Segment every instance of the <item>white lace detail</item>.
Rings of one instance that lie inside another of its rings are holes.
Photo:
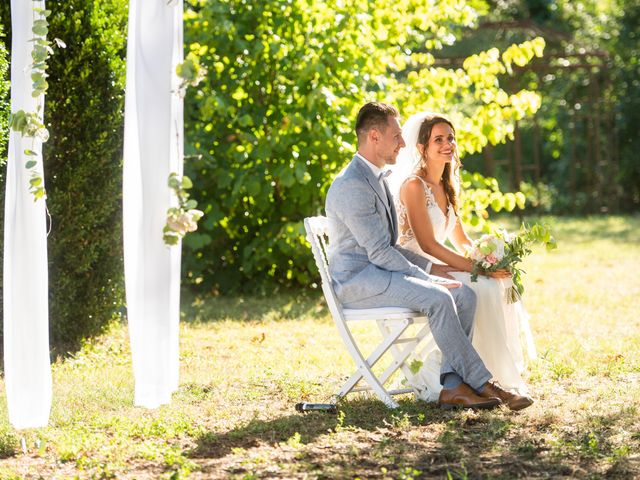
[[[433,226],[436,239],[440,242],[444,242],[450,233],[455,223],[450,221],[451,217],[455,214],[450,204],[448,210],[446,217],[436,202],[434,194],[428,184],[419,175],[411,175],[404,180],[403,184],[410,179],[415,178],[419,179],[423,185],[426,205],[429,212],[429,216]],[[415,237],[408,220],[407,209],[398,197],[396,200],[396,210],[398,213],[399,232],[398,244],[401,246],[407,246],[410,242],[415,241]],[[418,253],[422,253],[418,246],[416,241],[416,246],[418,249]]]

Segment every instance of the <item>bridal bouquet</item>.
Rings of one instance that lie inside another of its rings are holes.
[[[524,257],[531,253],[531,245],[538,243],[543,243],[548,251],[557,248],[555,240],[551,235],[550,228],[546,225],[536,224],[530,227],[523,224],[519,233],[515,235],[510,234],[505,230],[501,229],[492,234],[486,234],[474,242],[467,250],[466,256],[473,260],[473,268],[471,274],[471,280],[476,281],[479,274],[483,272],[492,272],[502,269],[508,270],[511,274],[511,285],[506,291],[506,298],[508,303],[513,303],[519,300],[524,291],[521,275],[525,272],[518,266]]]

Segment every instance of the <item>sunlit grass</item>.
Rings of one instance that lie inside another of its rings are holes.
[[[198,298],[184,294],[181,333],[181,385],[171,404],[152,411],[133,407],[133,383],[126,328],[115,324],[107,335],[88,343],[80,352],[54,365],[54,401],[49,428],[15,432],[8,424],[5,397],[0,398],[0,478],[154,478],[161,477],[186,478],[406,478],[422,476],[441,478],[517,477],[630,478],[640,475],[640,316],[640,217],[543,219],[551,223],[561,248],[551,253],[537,252],[525,260],[525,300],[540,357],[527,370],[537,403],[517,415],[505,410],[486,412],[444,412],[406,395],[399,410],[390,411],[374,398],[355,395],[342,404],[339,416],[295,413],[294,404],[300,401],[327,402],[354,367],[317,292],[268,298]],[[377,339],[377,330],[360,327],[359,336],[365,343]]]

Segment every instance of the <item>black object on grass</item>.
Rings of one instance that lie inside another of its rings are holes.
[[[295,407],[296,411],[303,413],[314,411],[320,411],[328,413],[337,414],[337,408],[336,404],[328,404],[312,403],[302,402],[296,404]]]

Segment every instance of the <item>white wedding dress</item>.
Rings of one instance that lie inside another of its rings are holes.
[[[521,394],[528,394],[528,389],[522,377],[525,366],[521,338],[521,325],[525,326],[528,356],[532,358],[536,356],[528,325],[528,314],[520,301],[509,305],[505,299],[505,289],[511,282],[498,280],[484,276],[479,276],[476,282],[471,281],[470,272],[450,272],[453,277],[472,288],[477,296],[477,307],[474,325],[473,344],[486,366],[503,388]],[[413,365],[420,366],[413,378],[408,380],[424,400],[436,401],[441,390],[440,379],[441,354],[432,337],[422,342],[427,345],[414,354]],[[455,228],[456,216],[453,208],[450,204],[446,215],[438,205],[428,185],[420,177],[414,176],[423,182],[428,213],[437,241],[443,244]],[[444,263],[422,251],[408,223],[406,208],[397,200],[396,207],[399,214],[400,235],[398,245],[429,258],[432,263]]]

